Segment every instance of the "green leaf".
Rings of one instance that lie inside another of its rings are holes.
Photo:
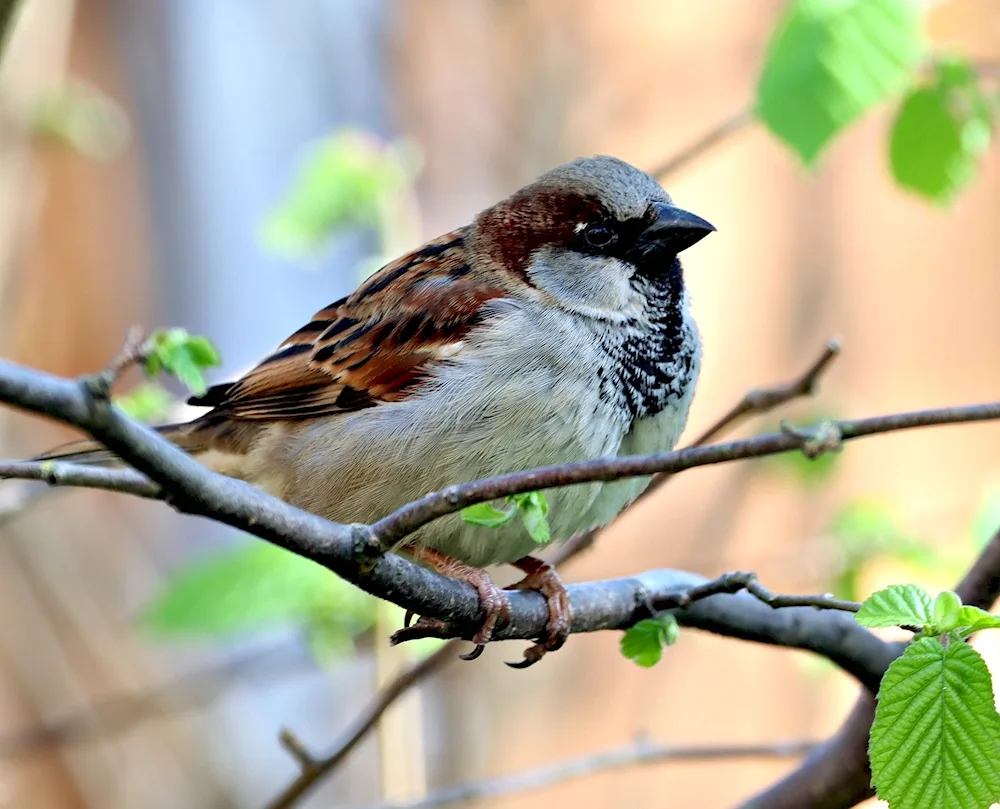
[[[142,422],[149,423],[161,421],[166,415],[175,398],[170,393],[157,383],[145,383],[135,387],[126,394],[115,398],[115,405],[132,418]]]
[[[1000,617],[974,606],[968,605],[961,607],[956,626],[962,629],[963,638],[982,629],[1000,628]]]
[[[254,632],[273,625],[291,625],[305,628],[314,647],[343,648],[355,635],[371,626],[374,620],[374,599],[317,564],[268,543],[255,540],[204,559],[197,560],[174,574],[141,616],[141,625],[155,637],[192,636],[219,638]]]
[[[660,661],[664,647],[676,642],[679,631],[676,619],[671,613],[664,613],[656,617],[640,621],[626,631],[620,641],[620,649],[623,656],[634,661],[639,666],[648,668],[654,666]]]
[[[869,745],[872,779],[880,799],[887,801],[892,809],[985,809],[1000,799],[1000,717],[995,710],[991,676],[982,658],[972,647],[951,635],[946,646],[935,637],[918,638],[891,664],[882,681]]]
[[[874,593],[865,600],[856,616],[858,623],[871,628],[911,625],[925,626],[933,623],[933,607],[930,597],[926,591],[914,585],[892,585]]]
[[[513,505],[507,510],[501,510],[488,503],[482,503],[464,508],[459,512],[466,523],[493,528],[499,527],[508,523],[519,514],[527,531],[534,541],[540,544],[548,544],[552,539],[547,519],[548,505],[543,493],[538,491],[508,496],[505,501]]]
[[[873,106],[902,92],[924,52],[921,4],[908,0],[793,0],[773,36],[757,89],[757,112],[764,124],[808,164],[813,163],[831,138]]]
[[[988,148],[992,134],[992,111],[975,71],[967,64],[953,61],[939,65],[931,82],[910,92],[899,108],[890,137],[890,161],[894,177],[901,186],[940,203],[947,203],[973,179],[980,158]]]
[[[460,512],[463,521],[469,524],[478,525],[493,528],[499,527],[508,523],[517,515],[517,508],[512,508],[506,511],[499,510],[489,503],[485,502],[463,508]]]
[[[202,371],[206,368],[219,366],[221,359],[216,349],[205,337],[192,335],[182,328],[174,328],[155,332],[147,342],[149,349],[144,365],[144,369],[147,375],[152,377],[163,371],[173,375],[195,395],[203,395],[207,388]]]
[[[537,544],[548,544],[551,540],[551,534],[547,519],[548,507],[546,499],[542,493],[538,491],[515,495],[512,498],[518,509],[525,527],[529,535]]]
[[[958,595],[951,591],[942,591],[935,599],[933,605],[933,618],[932,623],[935,633],[949,633],[962,625],[962,602]]]
[[[290,191],[266,221],[262,235],[265,247],[279,254],[298,257],[320,250],[338,231],[350,226],[377,227],[387,201],[413,180],[419,170],[420,158],[412,144],[401,142],[385,144],[373,135],[355,130],[344,130],[324,139],[312,147],[306,155]]]

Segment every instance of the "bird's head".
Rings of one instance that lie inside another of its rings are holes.
[[[555,168],[496,205],[480,213],[473,226],[472,250],[495,270],[508,275],[510,283],[530,286],[558,305],[585,314],[603,317],[631,314],[627,310],[637,307],[637,288],[668,285],[679,295],[683,287],[677,255],[716,229],[707,220],[674,205],[670,197],[650,175],[615,157],[598,156],[579,159]]]

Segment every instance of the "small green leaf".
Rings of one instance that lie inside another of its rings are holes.
[[[951,591],[942,591],[936,598],[933,605],[933,618],[932,623],[935,633],[949,633],[962,625],[962,602],[958,595]]]
[[[206,368],[218,366],[221,361],[219,354],[212,344],[204,337],[191,335],[180,327],[155,332],[147,342],[149,349],[144,365],[144,369],[147,376],[153,377],[162,371],[172,374],[196,395],[203,395],[207,388],[202,371]]]
[[[149,423],[161,421],[166,415],[174,400],[173,396],[158,383],[144,383],[136,387],[127,393],[115,399],[115,405],[132,418],[142,422]]]
[[[890,666],[881,683],[869,747],[873,783],[880,799],[887,801],[892,809],[985,809],[1000,800],[1000,719],[995,708],[991,676],[980,654],[952,634],[945,646],[935,637],[918,638]]]
[[[648,668],[657,664],[661,659],[664,647],[676,642],[679,632],[677,621],[671,613],[664,613],[656,617],[640,621],[625,632],[620,641],[620,649],[623,656],[634,661],[639,666]]]
[[[873,628],[909,625],[925,626],[933,623],[933,607],[930,597],[926,591],[914,585],[892,585],[874,593],[865,600],[855,618],[861,625]]]
[[[546,499],[542,493],[537,491],[523,494],[514,495],[512,499],[516,504],[527,532],[537,544],[548,544],[551,540],[551,534],[547,519],[548,507]]]
[[[895,179],[901,186],[940,203],[948,203],[974,176],[979,159],[988,148],[992,134],[992,112],[975,71],[965,63],[952,62],[939,64],[932,82],[910,92],[901,104],[890,137],[890,162]]]
[[[463,521],[469,524],[478,525],[493,528],[499,527],[508,523],[517,515],[517,508],[512,508],[506,511],[499,510],[489,503],[485,502],[463,508],[460,513]]]
[[[313,643],[330,649],[338,644],[333,635],[342,634],[344,642],[371,626],[374,619],[374,599],[315,563],[265,542],[254,540],[237,547],[193,562],[173,575],[141,616],[141,625],[156,637],[188,635],[218,638],[258,631],[270,625],[289,624],[306,629]]]
[[[962,628],[964,637],[985,629],[1000,628],[1000,617],[974,606],[968,605],[961,607],[956,626]]]
[[[500,510],[488,503],[482,503],[467,507],[460,511],[462,518],[466,523],[493,528],[499,527],[508,523],[519,514],[527,531],[534,541],[540,544],[548,544],[552,539],[547,519],[548,505],[543,493],[538,491],[508,496],[505,501],[512,505],[508,510]]]
[[[300,257],[319,251],[338,231],[350,226],[377,227],[387,201],[413,180],[420,167],[420,156],[413,145],[406,142],[384,143],[371,134],[355,130],[344,130],[322,140],[309,150],[287,196],[275,209],[264,225],[262,236],[265,246],[278,254]]]
[[[902,91],[923,54],[921,4],[908,0],[793,0],[774,34],[757,88],[758,115],[768,128],[789,146],[808,164],[813,163],[831,138],[873,106]]]

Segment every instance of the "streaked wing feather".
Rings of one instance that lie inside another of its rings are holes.
[[[408,396],[434,364],[458,355],[467,333],[484,319],[483,304],[504,294],[499,287],[470,277],[464,251],[464,229],[446,235],[389,264],[367,280],[356,292],[316,313],[311,322],[286,339],[276,351],[234,384],[214,386],[206,395],[189,402],[216,408],[209,414],[239,420],[274,420],[310,418],[361,409]]]

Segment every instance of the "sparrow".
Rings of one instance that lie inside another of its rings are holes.
[[[296,506],[341,523],[371,523],[427,493],[457,483],[559,463],[671,450],[684,429],[699,373],[701,344],[678,255],[716,229],[709,222],[679,207],[650,175],[617,158],[597,155],[558,166],[475,217],[473,224],[454,230],[385,265],[350,294],[323,309],[241,379],[214,386],[188,403],[209,409],[191,421],[156,428],[165,437],[215,471],[246,481]],[[510,604],[482,567],[510,563],[527,574],[515,588],[541,590],[550,610],[545,634],[515,667],[529,665],[565,641],[571,618],[567,593],[551,566],[531,555],[540,547],[516,520],[494,529],[468,524],[456,513],[422,527],[400,548],[421,563],[474,585],[485,617],[469,659],[479,655]],[[547,490],[551,537],[564,541],[577,532],[607,524],[647,486],[649,477]],[[113,463],[114,457],[94,442],[76,442],[38,457],[89,463]]]

